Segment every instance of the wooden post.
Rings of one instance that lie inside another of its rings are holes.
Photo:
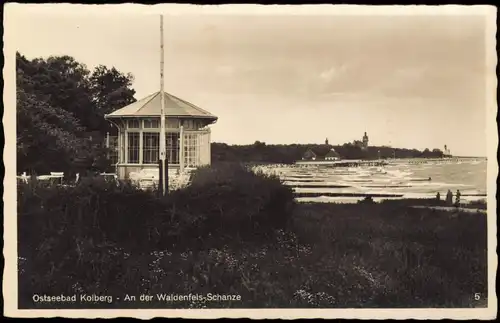
[[[179,157],[180,173],[183,173],[184,169],[184,135],[183,122],[181,119],[180,124],[180,128],[179,153]]]
[[[159,172],[159,181],[158,192],[158,196],[160,197],[164,196],[164,183],[163,168],[164,163],[163,163],[162,159],[158,160]]]
[[[208,165],[211,165],[211,131],[209,127],[208,132]]]
[[[117,161],[115,165],[115,174],[118,175],[118,166],[121,162],[122,154],[122,137],[121,130],[122,129],[118,128],[118,135],[116,143],[116,147],[113,149],[117,150]]]
[[[165,99],[164,96],[164,57],[163,22],[163,14],[160,17],[160,34],[161,38],[160,43],[160,50],[161,54],[160,65],[160,93],[161,107],[160,130],[160,170],[160,177],[161,189],[162,195],[165,195],[168,188],[168,171],[166,152],[167,151],[166,146],[167,142],[166,141]]]
[[[105,146],[107,150],[106,155],[107,159],[110,159],[110,155],[109,150],[110,144],[109,131],[108,133],[107,131],[106,136]]]
[[[139,163],[142,167],[143,163],[143,151],[144,147],[143,136],[143,122],[141,119],[140,123],[139,138]]]

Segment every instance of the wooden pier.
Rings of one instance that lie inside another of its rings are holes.
[[[403,159],[394,159],[388,160],[388,164],[413,164],[411,165],[420,164],[430,164],[428,163],[437,164],[449,164],[465,162],[480,162],[487,161],[487,158],[483,157],[460,157],[456,157],[444,158],[425,158]]]
[[[373,167],[380,166],[384,166],[390,164],[384,160],[344,160],[330,161],[322,160],[310,161],[306,161],[300,160],[302,161],[296,161],[295,165],[308,166],[319,166],[342,167],[353,167],[368,166]]]
[[[307,166],[318,166],[341,167],[361,167],[363,166],[374,167],[397,164],[426,164],[430,163],[435,164],[443,164],[465,162],[480,162],[488,160],[484,157],[451,157],[449,158],[405,158],[397,159],[375,160],[338,160],[334,161],[320,160],[304,160],[296,161],[294,165]]]

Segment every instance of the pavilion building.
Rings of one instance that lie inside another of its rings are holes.
[[[325,155],[324,159],[326,160],[333,161],[340,160],[341,158],[340,154],[337,152],[333,148]]]
[[[158,170],[159,166],[161,95],[159,91],[140,100],[106,115],[105,119],[115,126],[119,132],[116,141],[116,173],[120,179],[128,179],[131,172],[139,172],[145,170]],[[179,168],[182,172],[186,167],[193,168],[211,164],[210,139],[210,125],[216,122],[218,118],[210,113],[169,93],[163,92],[165,103],[166,151],[169,170]]]

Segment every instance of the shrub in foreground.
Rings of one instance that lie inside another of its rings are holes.
[[[387,204],[355,204],[351,205],[305,204],[297,207],[293,219],[296,233],[278,230],[270,242],[257,244],[245,244],[236,248],[231,245],[194,250],[185,246],[184,250],[157,250],[147,255],[116,250],[108,245],[81,244],[80,259],[72,252],[73,262],[61,267],[58,259],[45,257],[45,261],[52,261],[55,269],[43,271],[27,263],[25,277],[20,279],[28,306],[32,293],[43,291],[55,295],[62,291],[116,296],[148,294],[156,297],[154,302],[144,303],[116,301],[113,305],[103,304],[97,306],[166,308],[215,307],[331,307],[335,308],[382,307],[481,307],[487,296],[486,219],[483,215],[401,207],[394,208]],[[156,294],[178,294],[185,295],[190,294],[234,294],[242,296],[240,302],[172,302],[158,301]],[[473,298],[477,292],[480,302]]]
[[[155,191],[142,191],[125,182],[115,183],[99,178],[85,178],[75,187],[48,186],[35,182],[18,185],[18,207],[20,239],[25,250],[35,250],[37,246],[50,241],[59,244],[66,238],[92,239],[95,243],[104,241],[117,244],[124,248],[141,250],[151,248],[151,244],[177,242],[187,243],[211,236],[226,236],[231,239],[248,238],[269,233],[276,228],[283,228],[290,217],[294,203],[292,190],[282,184],[278,178],[254,173],[238,165],[227,165],[217,168],[203,168],[195,172],[191,185],[187,188],[175,191],[162,198],[158,198]]]
[[[139,190],[125,182],[118,184],[99,178],[87,178],[82,180],[76,187],[52,186],[41,185],[36,182],[18,185],[18,225],[20,248],[20,254],[29,253],[42,247],[50,251],[51,256],[63,256],[70,248],[77,248],[76,244],[79,240],[95,244],[102,243],[116,243],[122,247],[139,250],[148,248],[150,240],[150,219],[156,217],[167,217],[166,211],[152,193]]]
[[[261,173],[257,174],[240,165],[227,164],[214,168],[200,168],[193,175],[191,186],[179,192],[179,199],[183,199],[197,216],[203,217],[205,226],[199,228],[206,231],[198,234],[207,234],[228,235],[239,238],[247,238],[259,235],[266,235],[276,229],[285,227],[290,219],[295,202],[292,189],[282,184],[278,177],[265,175]]]
[[[273,230],[288,221],[285,215],[273,221],[262,215],[273,215],[274,207],[288,209],[278,202],[288,200],[279,196],[288,196],[274,178],[253,174],[238,166],[228,166],[223,169],[201,169],[194,174],[192,187],[177,191],[164,198],[156,198],[153,193],[139,191],[127,184],[117,185],[89,180],[76,188],[20,187],[19,210],[19,238],[22,261],[19,292],[21,307],[34,307],[31,298],[35,293],[53,295],[82,293],[115,296],[149,294],[237,294],[243,298],[238,302],[214,302],[203,304],[191,302],[163,302],[141,303],[119,302],[97,305],[83,303],[80,307],[223,307],[455,307],[480,306],[473,295],[478,292],[482,300],[487,294],[486,217],[476,214],[412,208],[399,202],[365,203],[349,205],[307,204],[296,207],[286,230]],[[255,220],[254,230],[238,225],[231,215],[248,224],[249,219]],[[269,239],[255,239],[255,232],[270,232]],[[248,213],[237,214],[243,208],[249,208]],[[254,201],[247,204],[242,196]]]
[[[24,270],[29,279],[20,279],[20,284],[29,284],[22,289],[29,292],[25,295],[44,292],[61,293],[73,288],[71,282],[79,282],[91,290],[103,290],[103,282],[123,279],[134,281],[134,269],[143,268],[144,262],[153,250],[197,248],[238,242],[244,239],[257,241],[256,237],[270,236],[275,228],[284,227],[291,214],[293,203],[293,193],[276,178],[255,174],[239,166],[232,166],[221,169],[204,168],[195,173],[192,186],[173,192],[165,197],[158,198],[155,191],[142,191],[125,182],[116,183],[99,178],[85,178],[75,187],[47,185],[35,181],[18,185],[18,227],[19,255],[26,260]],[[129,272],[129,276],[118,278],[125,272]]]

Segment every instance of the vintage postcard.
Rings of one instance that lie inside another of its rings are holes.
[[[123,317],[246,318],[495,319],[498,308],[494,284],[497,268],[496,210],[497,148],[496,8],[487,6],[359,6],[343,5],[271,6],[249,5],[200,6],[175,4],[149,6],[132,4],[112,5],[28,4],[8,3],[4,12],[4,37],[5,217],[4,315],[11,317],[69,317],[102,318]]]

